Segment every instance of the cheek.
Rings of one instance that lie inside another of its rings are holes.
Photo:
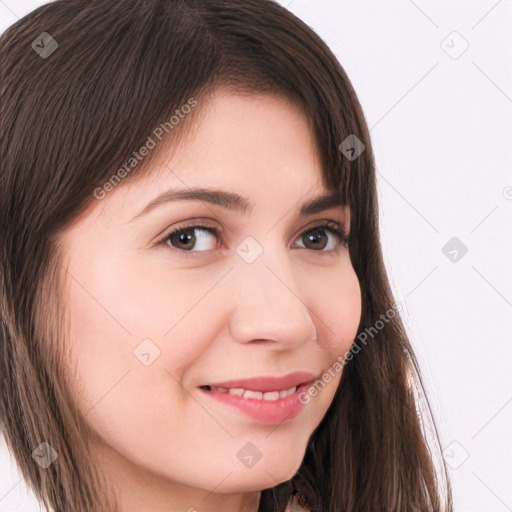
[[[139,359],[135,357],[134,350],[144,339],[155,339],[160,336],[162,327],[155,322],[154,311],[146,296],[140,293],[139,283],[145,279],[140,273],[131,273],[118,261],[103,259],[91,254],[87,262],[82,258],[75,257],[70,266],[66,289],[67,305],[69,316],[69,339],[65,340],[68,345],[70,378],[77,404],[88,422],[97,417],[95,412],[103,409],[103,404],[109,404],[108,416],[115,416],[117,407],[131,399],[137,404],[143,385],[134,385],[134,377],[140,367],[145,368]],[[150,347],[151,357],[155,356],[154,349]],[[108,399],[115,396],[119,401]]]
[[[126,328],[111,313],[110,304],[94,287],[90,287],[87,293],[77,282],[72,282],[68,290],[69,336],[66,342],[69,346],[68,353],[70,357],[69,366],[71,372],[70,379],[73,393],[78,406],[84,416],[90,419],[94,414],[89,415],[103,399],[109,391],[116,387],[116,392],[123,389],[122,382],[125,375],[129,372],[133,365],[133,356],[130,349],[133,343],[132,338]],[[92,298],[93,289],[95,293]]]
[[[180,354],[178,350],[168,350],[172,332],[166,339],[162,335],[162,329],[171,329],[172,319],[164,326],[153,323],[151,317],[157,314],[140,295],[128,293],[120,284],[119,302],[111,309],[120,311],[124,303],[131,303],[133,316],[125,319],[129,334],[94,300],[90,299],[76,283],[69,288],[70,330],[70,383],[76,404],[99,446],[107,445],[131,459],[139,462],[159,460],[154,454],[160,450],[160,443],[170,436],[179,438],[180,428],[176,418],[187,417],[187,397],[179,383],[182,369],[187,366],[193,348],[190,344],[187,350]],[[194,426],[189,426],[189,435],[193,434]],[[107,307],[111,303],[104,300],[102,306]]]
[[[324,358],[323,372],[315,391],[310,394],[311,398],[316,397],[325,412],[331,403],[341,379],[344,365],[339,362],[343,362],[357,334],[360,322],[362,306],[360,285],[354,270],[351,268],[342,274],[339,280],[330,280],[330,284],[327,288],[328,292],[318,301],[318,309],[322,312],[321,321],[317,322],[318,330],[324,332],[324,343],[320,344],[324,351]]]
[[[322,338],[320,333],[323,333],[323,346],[331,361],[342,355],[350,348],[358,330],[362,310],[360,285],[354,270],[347,265],[346,270],[338,273],[339,279],[333,279],[332,274],[326,277],[322,293],[316,292],[315,312],[318,316],[317,326],[320,340]]]
[[[190,277],[163,279],[164,273],[154,266],[135,265],[130,258],[94,259],[92,254],[88,261],[76,258],[68,269],[71,276],[67,281],[66,294],[70,325],[68,331],[70,382],[77,406],[90,426],[102,436],[111,436],[116,428],[122,430],[122,423],[148,422],[156,425],[164,416],[167,420],[186,407],[186,395],[179,383],[190,364],[200,356],[209,337],[198,329],[197,314],[192,308],[209,289],[204,283],[191,286]]]

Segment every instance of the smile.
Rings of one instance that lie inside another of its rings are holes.
[[[257,391],[238,387],[224,387],[208,385],[199,388],[204,395],[223,408],[229,408],[237,411],[257,422],[267,424],[277,424],[295,419],[306,406],[299,398],[300,394],[308,389],[314,380],[282,390]]]
[[[209,386],[205,386],[201,389],[205,389],[209,391],[214,391],[222,393],[227,393],[247,399],[253,399],[269,401],[276,401],[291,395],[296,392],[298,386],[294,386],[286,390],[261,392],[261,391],[246,390],[242,388],[228,388]]]

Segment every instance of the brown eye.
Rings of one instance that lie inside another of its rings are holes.
[[[303,240],[306,246],[311,243],[311,248],[317,250],[323,250],[326,246],[329,240],[327,235],[325,233],[325,229],[321,228],[315,228],[314,230],[307,233],[303,235]]]
[[[168,245],[179,250],[188,251],[194,249],[197,251],[205,251],[216,248],[214,243],[212,247],[208,247],[208,239],[212,233],[215,237],[217,234],[215,229],[204,226],[190,226],[192,227],[181,228],[173,231],[165,237],[164,242]],[[196,232],[202,232],[202,235],[196,236]],[[198,249],[196,244],[200,246]]]
[[[317,251],[329,252],[335,250],[337,245],[336,242],[341,243],[346,246],[348,242],[348,235],[335,223],[329,223],[329,224],[317,226],[308,230],[302,235],[301,240],[306,249],[311,249]],[[333,238],[337,238],[337,240],[331,241]],[[330,233],[331,237],[328,236]]]
[[[195,225],[178,228],[168,233],[158,244],[166,246],[177,252],[178,255],[189,256],[193,256],[197,253],[208,251],[216,248],[216,240],[219,236],[218,230],[214,227],[202,225]],[[340,225],[337,222],[331,221],[328,223],[314,227],[305,231],[299,238],[302,244],[301,248],[309,249],[321,253],[328,253],[335,252],[340,243],[346,246],[348,245],[348,237]],[[211,235],[213,235],[213,241],[210,241]]]

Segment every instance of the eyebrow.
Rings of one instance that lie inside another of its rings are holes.
[[[149,203],[136,215],[128,222],[130,222],[148,213],[161,205],[169,202],[190,200],[203,201],[219,206],[231,211],[236,211],[247,214],[252,212],[253,206],[246,198],[235,193],[217,189],[194,187],[183,190],[170,190],[163,193]],[[299,216],[305,216],[321,212],[336,206],[344,206],[345,203],[338,194],[329,193],[318,197],[302,205],[299,212]]]

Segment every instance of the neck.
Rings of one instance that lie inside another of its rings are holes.
[[[149,510],[153,512],[217,512],[221,510],[225,512],[258,512],[262,492],[256,491],[249,491],[236,493],[222,494],[188,486],[150,472],[145,472],[115,451],[102,449],[97,455],[97,460],[107,484],[115,495],[118,506],[117,512],[140,512],[140,510]]]

